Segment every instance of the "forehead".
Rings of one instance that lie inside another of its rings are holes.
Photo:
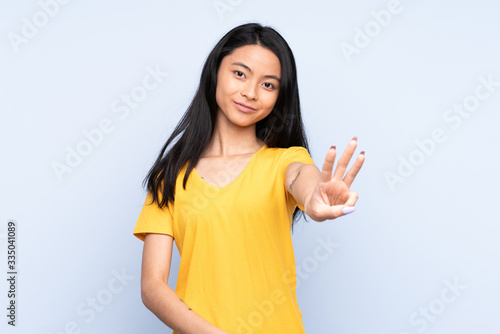
[[[223,63],[228,66],[235,62],[241,62],[248,66],[253,72],[274,72],[265,74],[275,74],[279,76],[281,69],[281,65],[277,56],[270,50],[259,45],[246,45],[241,47],[237,48],[223,59]]]

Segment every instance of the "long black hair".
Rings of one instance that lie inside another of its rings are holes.
[[[184,190],[189,174],[196,165],[209,142],[212,136],[218,110],[218,106],[216,102],[216,92],[218,72],[222,59],[233,52],[237,48],[247,45],[259,45],[272,51],[279,59],[281,66],[281,78],[280,87],[276,103],[270,114],[256,124],[256,136],[266,143],[268,147],[287,148],[293,146],[301,146],[309,150],[306,136],[301,116],[296,67],[293,53],[284,38],[274,29],[257,23],[248,23],[236,27],[229,31],[215,46],[207,58],[202,70],[200,81],[196,94],[187,110],[164,145],[157,159],[144,180],[143,185],[147,184],[147,188],[153,199],[160,207],[167,206],[169,201],[174,202],[176,179],[182,167],[189,161],[183,182]],[[303,212],[297,207],[293,213],[292,224],[292,230],[298,214]],[[183,134],[169,150],[165,155],[167,147],[179,134]]]

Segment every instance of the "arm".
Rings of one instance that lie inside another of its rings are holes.
[[[172,329],[179,333],[186,334],[227,334],[226,332],[218,328],[201,317],[185,304],[172,288],[168,284],[173,245],[173,237],[165,234],[154,234],[148,233],[145,238],[143,251],[141,281],[141,295],[144,305],[160,319],[164,323]]]
[[[320,178],[320,170],[313,164],[304,164],[300,162],[294,162],[289,164],[286,170],[286,185],[289,192],[302,207],[306,208],[306,204],[318,182]]]
[[[336,154],[336,150],[334,146],[331,147],[326,156],[321,172],[315,165],[298,162],[293,162],[288,165],[286,169],[285,181],[287,190],[304,209],[307,214],[314,220],[320,222],[329,219],[334,219],[354,211],[354,206],[358,198],[357,193],[349,189],[358,172],[363,164],[365,158],[363,150],[355,161],[352,167],[345,173],[347,167],[357,145],[357,139],[355,136],[350,142],[346,150],[342,155],[332,177],[333,166]]]

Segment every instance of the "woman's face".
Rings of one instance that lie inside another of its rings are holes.
[[[239,126],[245,127],[256,123],[270,114],[276,102],[280,88],[281,66],[278,57],[270,50],[258,45],[246,45],[236,49],[222,60],[218,74],[216,93],[216,101],[219,108],[219,113],[218,117]]]

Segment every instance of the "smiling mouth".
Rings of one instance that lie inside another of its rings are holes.
[[[243,104],[239,103],[233,101],[238,109],[241,111],[246,112],[254,112],[256,109],[250,107]]]

